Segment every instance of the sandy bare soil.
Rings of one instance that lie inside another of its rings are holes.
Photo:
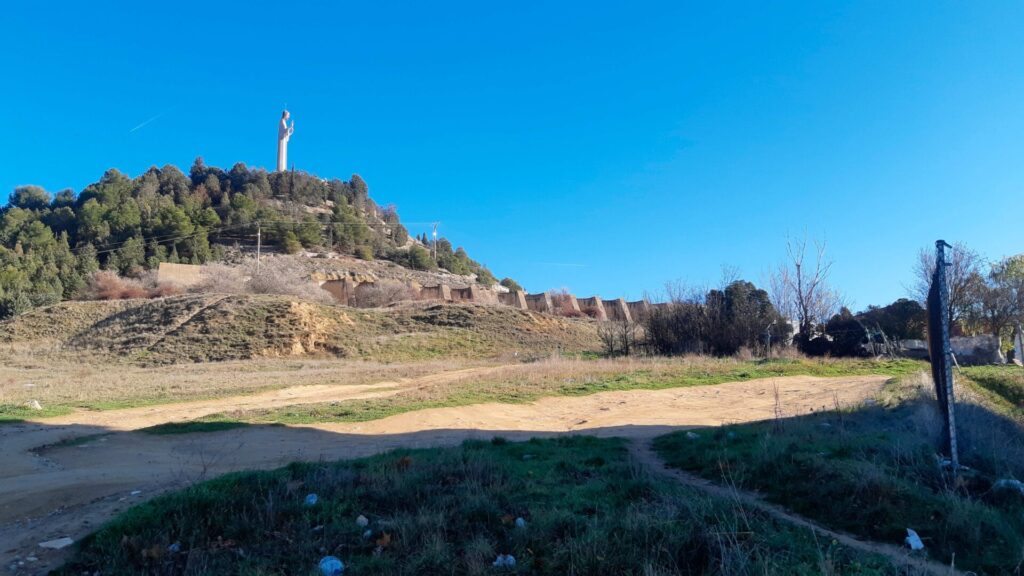
[[[610,392],[578,397],[551,397],[527,404],[484,404],[410,412],[368,422],[292,426],[253,426],[219,432],[161,436],[132,432],[136,428],[196,417],[226,409],[270,407],[307,402],[323,402],[328,391],[337,401],[390,394],[409,386],[423,386],[465,376],[465,371],[451,371],[408,381],[322,390],[307,386],[244,397],[116,411],[78,413],[40,423],[0,426],[0,566],[16,565],[12,573],[44,573],[61,562],[67,552],[39,549],[38,542],[65,536],[78,539],[121,510],[160,493],[235,470],[275,468],[297,460],[329,460],[364,456],[394,448],[452,445],[470,438],[488,438],[498,435],[514,439],[569,433],[646,438],[682,427],[709,426],[797,415],[859,402],[877,393],[887,377],[875,376],[833,378],[789,377],[666,390]],[[82,444],[51,446],[60,441],[103,434]],[[502,367],[481,367],[468,370],[496,370]]]

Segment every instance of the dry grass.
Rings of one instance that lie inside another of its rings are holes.
[[[336,359],[328,360],[300,359],[262,359],[258,360],[154,367],[61,361],[46,364],[30,361],[4,362],[0,367],[0,406],[22,406],[34,399],[47,409],[58,407],[79,407],[103,409],[234,396],[294,386],[311,385],[333,385],[342,386],[374,383],[423,376],[460,366],[450,361],[427,361],[415,363],[388,364],[366,361]],[[475,365],[467,360],[465,366]]]
[[[594,360],[554,357],[536,362],[510,365],[482,374],[470,374],[408,389],[386,397],[338,403],[307,404],[282,408],[236,411],[219,416],[247,422],[296,424],[335,421],[365,421],[420,409],[478,404],[491,402],[512,403],[529,402],[545,396],[577,396],[611,391],[644,389],[649,390],[718,384],[722,382],[793,375],[837,376],[875,374],[903,374],[920,369],[920,364],[912,362],[892,363],[848,360],[755,362],[694,356],[678,358],[622,358]]]

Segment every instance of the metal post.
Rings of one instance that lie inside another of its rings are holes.
[[[259,221],[257,221],[257,242],[256,265],[256,274],[258,275],[260,271],[260,264],[261,242],[261,225]]]
[[[952,467],[955,473],[959,469],[957,438],[956,433],[952,362],[954,361],[949,337],[948,292],[948,287],[946,279],[946,268],[948,264],[945,257],[945,247],[953,248],[943,240],[936,240],[936,262],[939,304],[941,312],[941,339],[942,353],[945,359],[943,377],[947,383],[946,390],[946,404],[948,415],[948,425],[950,457]]]

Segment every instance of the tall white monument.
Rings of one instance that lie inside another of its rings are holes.
[[[278,140],[277,171],[287,171],[287,150],[288,142],[294,130],[294,120],[289,126],[288,121],[290,117],[290,113],[284,109],[279,125]]]

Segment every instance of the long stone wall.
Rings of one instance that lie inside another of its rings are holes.
[[[549,292],[530,294],[519,291],[501,291],[480,286],[454,287],[444,284],[422,286],[415,282],[404,282],[409,299],[452,302],[467,302],[510,306],[518,309],[542,313],[569,316],[587,316],[600,321],[641,321],[649,315],[652,305],[646,301],[627,302],[623,299],[603,300],[598,296],[583,298],[564,292]],[[338,302],[344,305],[358,305],[362,299],[362,293],[390,282],[372,277],[346,274],[314,274],[313,279]]]

